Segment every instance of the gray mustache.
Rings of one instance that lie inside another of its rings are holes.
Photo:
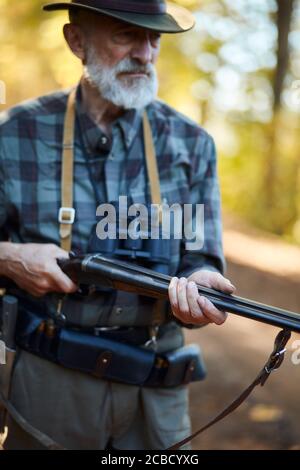
[[[115,68],[116,73],[124,72],[139,73],[152,74],[153,72],[153,67],[150,65],[142,66],[126,62],[122,63],[121,63]]]

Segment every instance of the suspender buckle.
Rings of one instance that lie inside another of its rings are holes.
[[[58,220],[60,224],[73,224],[75,219],[75,208],[61,207],[59,211]]]

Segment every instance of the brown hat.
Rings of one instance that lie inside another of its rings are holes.
[[[163,33],[177,33],[186,31],[192,28],[195,24],[195,20],[192,14],[186,9],[175,4],[161,0],[85,0],[73,1],[69,2],[61,2],[44,5],[43,9],[47,11],[59,10],[84,9],[97,13],[101,13],[135,25]]]

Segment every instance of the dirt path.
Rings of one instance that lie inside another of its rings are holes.
[[[232,401],[255,377],[269,355],[278,329],[239,317],[232,315],[223,327],[210,326],[201,330],[187,331],[187,341],[197,343],[202,347],[208,370],[207,381],[191,385],[191,413],[194,430],[208,421]],[[193,445],[193,449],[281,449],[300,448],[300,365],[293,365],[291,359],[293,341],[300,340],[300,335],[294,334],[289,344],[285,362],[280,370],[275,372],[264,387],[257,389],[254,393],[240,409],[200,437],[195,439]],[[230,220],[225,227],[225,251],[228,263],[228,276],[237,286],[239,295],[300,312],[300,250],[278,241],[272,237],[265,237],[258,233],[249,233],[246,228],[237,230]],[[289,265],[284,269],[285,259]]]

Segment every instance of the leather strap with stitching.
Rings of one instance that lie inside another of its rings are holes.
[[[284,358],[284,354],[286,350],[285,347],[291,336],[291,331],[285,329],[280,331],[276,337],[274,344],[274,348],[268,360],[255,379],[230,405],[207,424],[186,438],[166,449],[167,450],[177,450],[208,429],[218,422],[222,420],[234,411],[245,401],[255,388],[255,387],[259,385],[263,386],[273,371],[278,369],[282,363]]]

